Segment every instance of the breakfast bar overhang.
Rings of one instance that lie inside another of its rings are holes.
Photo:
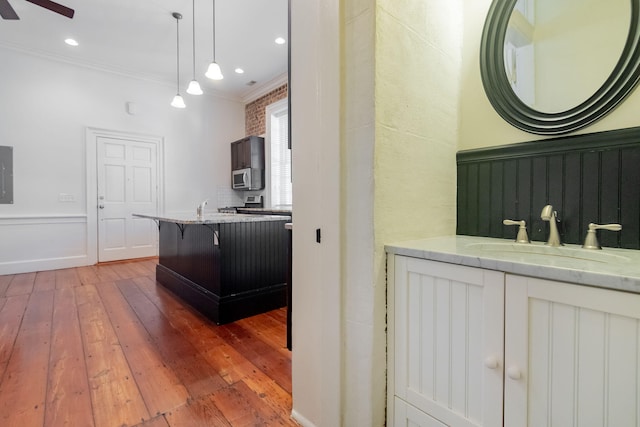
[[[197,217],[193,215],[176,215],[169,217],[139,214],[133,216],[155,220],[159,229],[159,262],[156,268],[156,280],[217,324],[223,324],[285,306],[287,302],[287,255],[289,242],[285,224],[292,219],[288,216],[252,215],[217,213]]]

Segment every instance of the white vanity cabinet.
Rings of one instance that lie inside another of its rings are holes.
[[[521,276],[495,271],[397,255],[389,255],[389,351],[388,426],[504,426],[508,427],[581,426],[640,426],[640,295]]]
[[[504,335],[504,273],[402,256],[391,256],[389,267],[389,307],[389,373],[388,425],[451,426],[502,426],[502,409],[503,383],[502,362]]]

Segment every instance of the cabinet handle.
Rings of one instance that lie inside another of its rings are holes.
[[[485,366],[490,369],[496,369],[499,365],[499,363],[496,357],[492,356],[490,356],[486,358],[484,362]]]
[[[522,376],[519,368],[515,366],[514,366],[507,368],[507,375],[510,379],[515,380],[520,380]]]

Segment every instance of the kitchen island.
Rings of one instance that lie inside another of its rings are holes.
[[[254,215],[215,213],[198,218],[194,215],[157,216],[141,214],[133,214],[137,217],[153,219],[159,226],[159,262],[156,268],[156,280],[217,324],[223,324],[281,307],[287,304],[287,259],[288,235],[284,225],[292,219],[288,216]]]

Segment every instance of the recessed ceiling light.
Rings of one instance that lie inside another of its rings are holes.
[[[275,39],[275,43],[281,45],[286,43],[286,40],[284,38],[280,37],[279,37]]]
[[[71,38],[67,38],[66,40],[65,38],[65,43],[71,46],[77,46],[79,45],[77,41],[76,40]]]
[[[244,73],[244,70],[241,68],[237,68],[233,71],[235,71],[235,73],[242,74]]]

